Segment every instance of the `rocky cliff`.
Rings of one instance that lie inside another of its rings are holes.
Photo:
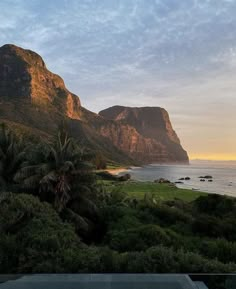
[[[80,119],[80,101],[78,97],[67,90],[61,77],[49,71],[46,66],[42,58],[36,53],[29,50],[25,50],[14,45],[7,44],[0,48],[0,93],[1,99],[12,101],[20,101],[22,103],[45,107],[49,110],[56,110],[61,113],[66,115],[71,118],[76,119]]]
[[[7,45],[0,47],[0,122],[5,122],[19,132],[47,138],[51,136],[55,132],[62,121],[66,121],[68,129],[73,137],[77,138],[84,146],[88,146],[104,154],[108,159],[124,163],[129,163],[133,161],[125,155],[125,154],[112,144],[110,140],[104,137],[95,130],[87,121],[92,119],[96,121],[101,117],[93,113],[88,111],[81,106],[79,97],[70,92],[65,86],[62,78],[48,70],[42,58],[36,53],[32,51],[23,49],[14,45]]]
[[[181,146],[179,138],[173,129],[167,112],[165,109],[158,107],[132,107],[114,106],[100,112],[99,115],[116,122],[117,130],[108,125],[103,126],[101,130],[102,135],[109,137],[119,148],[142,162],[150,163],[151,162],[172,163],[177,162],[188,163],[188,156],[186,151]],[[128,134],[123,131],[126,130]],[[121,129],[126,127],[126,129]]]
[[[82,107],[80,102],[79,97],[68,91],[61,77],[49,71],[41,57],[33,51],[23,49],[13,45],[3,45],[0,49],[0,120],[5,121],[28,128],[37,133],[51,134],[56,130],[59,123],[63,120],[67,120],[69,130],[74,137],[79,139],[95,150],[98,150],[105,154],[107,158],[122,162],[130,163],[135,162],[145,163],[158,162],[188,162],[187,154],[182,148],[179,140],[171,125],[168,114],[164,109],[147,107],[143,108],[132,108],[117,106],[107,109],[97,114],[93,113]]]

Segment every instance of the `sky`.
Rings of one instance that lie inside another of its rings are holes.
[[[114,105],[137,106],[162,106],[169,112],[172,124],[191,159],[203,159],[236,160],[236,0],[42,0],[0,0],[0,46],[9,43],[33,50],[41,55],[51,71],[58,74],[63,78],[68,89],[79,96],[83,106],[95,112]]]

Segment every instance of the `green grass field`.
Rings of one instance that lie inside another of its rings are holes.
[[[151,182],[124,182],[124,183],[108,181],[103,181],[104,186],[106,187],[108,191],[115,190],[119,190],[119,191],[127,193],[130,197],[134,197],[138,199],[142,199],[146,194],[151,193],[154,198],[162,200],[172,200],[176,198],[181,199],[185,201],[190,202],[203,195],[206,195],[206,193],[184,189],[173,187],[168,184],[159,184]]]

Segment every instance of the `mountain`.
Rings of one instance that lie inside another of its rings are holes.
[[[28,133],[45,137],[50,137],[57,129],[61,121],[66,121],[69,130],[72,136],[80,140],[82,144],[102,153],[107,159],[129,164],[134,163],[169,162],[181,162],[188,163],[188,154],[184,151],[176,134],[172,128],[167,112],[161,108],[143,107],[145,108],[132,108],[117,106],[104,110],[97,114],[93,113],[82,106],[79,97],[69,91],[66,87],[62,78],[48,70],[42,58],[36,53],[32,51],[23,49],[14,45],[6,44],[0,48],[0,120],[6,122],[14,128]]]
[[[102,135],[106,136],[121,149],[132,156],[133,158],[145,163],[156,162],[172,163],[177,162],[188,162],[188,156],[186,151],[181,146],[179,138],[173,129],[167,112],[165,109],[158,107],[135,107],[113,106],[98,113],[106,119],[114,120],[121,127],[127,124],[131,129],[129,131],[128,137],[124,135],[119,137],[116,136],[122,134],[122,132],[118,130],[116,135],[112,133],[109,126],[104,127],[102,130]],[[124,140],[121,142],[118,140],[120,139]]]
[[[13,45],[5,45],[0,48],[0,93],[1,101],[3,101],[9,105],[19,105],[28,111],[29,110],[37,110],[37,108],[44,112],[55,114],[62,114],[73,119],[80,119],[80,110],[81,106],[79,98],[67,90],[61,77],[52,73],[47,69],[43,60],[38,54],[32,51],[23,49]],[[16,116],[20,118],[19,114],[23,112],[23,118],[28,117],[24,111],[19,111]],[[3,110],[8,113],[11,111]]]
[[[108,159],[123,163],[132,163],[131,159],[116,147],[106,138],[99,134],[88,122],[89,119],[97,122],[101,117],[87,110],[81,106],[79,97],[68,91],[61,77],[49,71],[41,57],[36,53],[32,51],[23,49],[14,45],[8,44],[0,47],[0,121],[5,122],[13,128],[21,133],[31,134],[36,136],[49,137],[57,130],[62,121],[65,121],[70,134],[81,142],[83,146],[88,146],[94,150],[99,151]]]

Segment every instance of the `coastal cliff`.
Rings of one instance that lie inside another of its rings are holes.
[[[188,156],[186,151],[182,147],[179,139],[176,133],[173,129],[167,112],[165,109],[158,107],[135,107],[114,106],[98,113],[105,118],[116,122],[116,129],[110,125],[103,126],[101,130],[102,135],[109,137],[115,145],[133,157],[145,163],[155,162],[166,163],[188,163]],[[127,133],[124,132],[126,129]]]
[[[30,50],[23,49],[14,45],[7,44],[0,48],[0,98],[10,101],[17,101],[22,103],[34,105],[48,110],[52,109],[64,114],[73,119],[80,119],[80,108],[81,106],[79,97],[71,93],[66,88],[63,79],[59,76],[49,71],[46,66],[42,58],[36,53]]]
[[[164,163],[188,163],[188,157],[186,152],[181,146],[180,141],[172,127],[168,114],[164,109],[157,107],[132,108],[119,106],[115,106],[102,111],[98,114],[92,112],[82,107],[79,97],[69,91],[66,87],[62,78],[48,70],[42,58],[36,53],[32,51],[23,49],[14,45],[8,44],[0,47],[0,120],[27,129],[36,134],[45,134],[50,135],[56,131],[58,124],[62,121],[67,121],[69,131],[73,137],[83,141],[85,145],[91,147],[93,150],[102,152],[107,159],[123,163],[151,163],[155,162]]]

